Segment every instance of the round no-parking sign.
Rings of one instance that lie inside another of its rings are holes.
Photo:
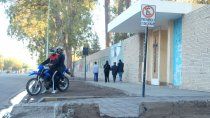
[[[154,27],[155,26],[155,22],[156,10],[156,6],[154,5],[147,5],[143,4],[141,7],[141,26]]]

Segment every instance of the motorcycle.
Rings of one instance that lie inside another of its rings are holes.
[[[32,78],[27,82],[26,87],[26,91],[27,89],[28,94],[32,96],[37,95],[41,92],[44,87],[45,87],[45,89],[48,87],[50,87],[54,89],[54,83],[53,85],[54,80],[53,82],[54,78],[58,75],[56,75],[57,71],[54,72],[52,76],[51,75],[49,72],[49,68],[50,67],[41,65],[38,67],[38,71],[34,71],[28,76],[36,76]],[[64,69],[66,70],[63,72],[61,77],[59,76],[60,77],[58,83],[58,87],[57,85],[58,90],[62,92],[66,91],[69,87],[69,81],[67,72],[68,73],[69,73],[68,69]],[[51,78],[51,80],[46,80],[46,78]]]

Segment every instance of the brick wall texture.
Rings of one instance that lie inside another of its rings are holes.
[[[137,34],[127,39],[123,40],[121,44],[122,44],[121,47],[122,52],[120,53],[124,64],[124,68],[123,81],[132,82],[138,82],[142,79],[140,79],[141,75],[141,64],[143,60],[143,53],[142,55],[143,49],[143,36]],[[91,55],[87,56],[86,61],[87,59],[87,78],[93,80],[93,67],[95,60],[99,65],[99,80],[104,80],[103,66],[108,59],[110,63],[110,61],[111,55],[110,57],[111,51],[111,47],[105,49]],[[75,65],[74,73],[76,77],[84,77],[84,69],[85,63],[84,59],[78,60],[80,61],[75,62],[74,67]],[[112,78],[111,71],[110,73],[110,78],[111,82],[113,80]]]
[[[182,87],[180,88],[188,89],[204,91],[210,91],[210,5],[208,5],[194,11],[188,14],[183,17],[183,31],[182,50]]]

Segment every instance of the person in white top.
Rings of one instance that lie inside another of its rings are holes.
[[[97,63],[96,61],[93,67],[94,78],[94,82],[95,80],[97,83],[98,79],[99,67],[97,64]]]

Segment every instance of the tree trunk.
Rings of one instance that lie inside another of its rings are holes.
[[[65,35],[64,47],[65,53],[65,58],[66,56],[65,61],[67,68],[73,69],[72,68],[72,47],[68,45],[69,36],[67,32]]]
[[[123,4],[124,0],[119,0],[118,3],[118,15],[120,15],[123,11]]]
[[[125,1],[126,3],[126,9],[130,7],[131,3],[131,0],[127,0]]]
[[[106,42],[106,47],[109,47],[110,41],[110,33],[108,33],[108,25],[110,18],[109,10],[110,12],[109,8],[110,4],[110,0],[105,0],[105,36],[106,40],[105,38]]]
[[[72,47],[71,46],[69,47],[65,47],[66,57],[66,65],[68,69],[69,67],[72,71]]]

